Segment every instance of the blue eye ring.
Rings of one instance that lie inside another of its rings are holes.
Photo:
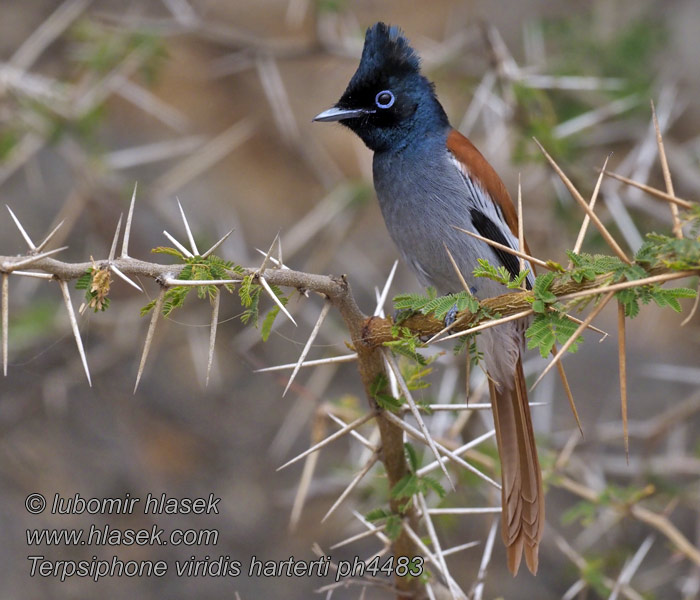
[[[386,109],[392,107],[395,101],[395,97],[393,93],[389,90],[381,90],[375,97],[375,102],[376,106],[382,109]],[[385,95],[389,95],[389,99],[383,98],[384,102],[380,101],[380,97]]]

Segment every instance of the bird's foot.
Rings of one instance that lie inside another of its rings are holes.
[[[458,309],[456,302],[450,309],[446,315],[444,319],[444,326],[449,327],[455,322],[458,311]]]

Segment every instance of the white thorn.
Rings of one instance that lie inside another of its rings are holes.
[[[86,357],[77,321],[70,297],[68,283],[64,280],[59,280],[59,284],[61,288],[69,318],[80,356],[89,385],[91,386],[91,379]]]
[[[273,241],[268,251],[265,255],[264,259],[258,271],[261,277],[264,273],[264,272],[267,267],[267,263],[271,256],[272,251],[273,247],[279,236],[279,231],[273,240]]]
[[[164,279],[164,285],[171,287],[177,286],[192,287],[215,285],[220,285],[241,283],[241,280],[228,279],[224,280],[183,280],[170,277]]]
[[[212,316],[210,330],[209,348],[208,357],[206,379],[205,386],[208,386],[214,354],[214,350],[217,331],[220,300],[221,294],[219,289],[213,299]]]
[[[379,534],[386,528],[386,525],[377,526],[373,526],[368,524],[369,529],[358,534],[354,535],[331,546],[329,549],[333,550],[373,535],[377,535],[379,538]]]
[[[476,585],[473,596],[474,600],[481,600],[482,598],[485,578],[487,569],[490,561],[499,520],[498,519],[494,519],[486,541],[484,550],[477,577],[478,584]]]
[[[307,367],[316,366],[324,364],[343,363],[356,361],[358,356],[356,352],[351,354],[343,355],[308,361],[301,363],[300,367]],[[253,372],[257,373],[275,371],[295,368],[298,363],[288,363],[290,364],[285,364],[258,369]]]
[[[480,541],[474,541],[455,546],[443,551],[443,556],[448,556],[470,548],[480,545]]]
[[[201,256],[202,258],[206,258],[212,253],[233,233],[234,229],[232,229],[227,233],[208,250],[203,254]]]
[[[166,292],[166,288],[162,287],[153,309],[153,312],[149,326],[140,362],[134,389],[134,394],[136,393],[145,365],[155,331],[156,325],[161,312],[165,297]]]
[[[109,268],[118,276],[122,279],[127,283],[132,286],[139,291],[143,293],[143,289],[131,279],[127,276],[114,264],[110,264]]]
[[[192,253],[188,250],[181,244],[172,236],[164,229],[163,233],[175,246],[183,255],[189,258],[193,257]]]
[[[423,518],[437,559],[451,594],[454,599],[464,597],[463,593],[455,583],[447,567],[438,537],[428,511],[423,493],[417,493],[418,504],[423,514]]]
[[[453,490],[455,489],[454,483],[449,475],[445,466],[441,461],[441,457],[435,442],[429,432],[422,417],[419,412],[406,383],[397,365],[389,351],[385,350],[383,354],[391,370],[394,374],[404,397],[410,408],[411,412],[416,420],[423,435],[431,450],[437,459],[444,474]]]
[[[467,443],[453,451],[456,456],[460,456],[468,450],[480,444],[495,435],[495,429],[492,429]],[[416,473],[417,475],[422,476],[436,469],[438,466],[436,460],[420,468]],[[441,457],[441,462],[446,462],[448,457]]]
[[[35,245],[27,233],[14,213],[8,205],[6,205],[7,209],[10,213],[10,214],[21,234],[25,240],[31,250],[35,250],[36,246]]]
[[[279,268],[289,270],[289,267],[288,267],[275,258],[270,256],[269,259],[273,264]],[[263,256],[268,256],[265,252],[258,248],[254,249]]]
[[[318,450],[326,445],[365,423],[376,416],[375,412],[370,412],[355,420],[343,428],[332,434],[320,442],[316,444],[281,466],[276,469],[279,471],[287,467],[308,455],[309,454]]]
[[[436,447],[444,454],[450,458],[455,462],[468,470],[483,480],[489,483],[494,487],[500,490],[501,485],[442,445],[442,444],[435,442]],[[410,425],[390,411],[384,411],[385,418],[391,421],[401,428],[414,438],[422,442],[428,443],[421,431]]]
[[[8,338],[9,316],[9,277],[8,273],[2,273],[1,309],[2,315],[2,349],[3,371],[4,376],[7,376],[8,354]]]
[[[280,309],[291,321],[295,326],[298,326],[294,319],[277,296],[273,291],[263,276],[259,276],[259,280],[262,286],[272,299],[276,303]]]
[[[185,227],[188,239],[190,243],[193,255],[200,255],[196,245],[188,222],[181,204],[179,198],[176,198],[179,208]]]
[[[124,235],[123,239],[121,257],[128,257],[128,249],[130,238],[130,234],[135,203],[136,192],[138,183],[136,182],[133,190],[132,197],[125,227]]]
[[[13,270],[12,273],[13,275],[17,275],[36,278],[45,279],[49,280],[54,279],[54,275],[49,273],[34,272],[17,270]]]
[[[356,431],[352,430],[350,434],[372,452],[376,452],[378,448],[374,445],[366,438]],[[336,423],[343,427],[347,425],[344,421],[335,415],[331,412],[326,412],[327,416]]]
[[[359,472],[355,476],[337,499],[329,509],[321,520],[321,523],[325,522],[330,516],[350,493],[360,482],[371,469],[377,461],[379,457],[377,453],[374,453],[368,460]]]
[[[112,245],[109,252],[108,261],[110,262],[114,260],[116,253],[116,249],[119,235],[121,228],[123,213],[121,213],[118,222],[113,239]]]
[[[37,261],[55,254],[60,252],[68,248],[68,245],[63,247],[59,248],[48,251],[35,255],[30,256],[21,260],[10,264],[8,268],[14,271],[15,267],[21,267],[29,265]]]
[[[330,300],[326,300],[319,316],[304,347],[281,397],[284,397],[289,389],[310,349],[312,344],[316,337],[320,328],[326,317],[331,307],[331,303]]]
[[[66,219],[60,221],[56,226],[46,237],[39,245],[36,249],[37,253],[43,250],[43,249],[49,242],[64,223]]]
[[[386,282],[381,294],[378,299],[376,307],[374,312],[374,316],[379,316],[383,310],[384,304],[388,295],[390,287],[394,277],[398,264],[398,259],[394,263]]]

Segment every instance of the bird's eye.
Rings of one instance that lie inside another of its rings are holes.
[[[395,96],[390,90],[385,90],[378,93],[375,98],[375,102],[378,107],[384,109],[390,108],[394,104],[395,100]]]

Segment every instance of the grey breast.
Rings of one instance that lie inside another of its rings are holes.
[[[444,140],[437,139],[423,145],[420,152],[406,150],[398,153],[376,153],[373,164],[375,187],[383,216],[388,230],[402,257],[413,270],[423,285],[432,285],[442,294],[460,291],[462,286],[445,250],[447,245],[469,286],[482,298],[505,292],[504,286],[488,280],[473,278],[472,271],[478,265],[477,258],[484,257],[495,263],[496,256],[488,245],[456,230],[455,226],[475,232],[468,210],[478,202],[473,194],[478,193],[473,186],[466,186],[463,177],[451,161]]]

